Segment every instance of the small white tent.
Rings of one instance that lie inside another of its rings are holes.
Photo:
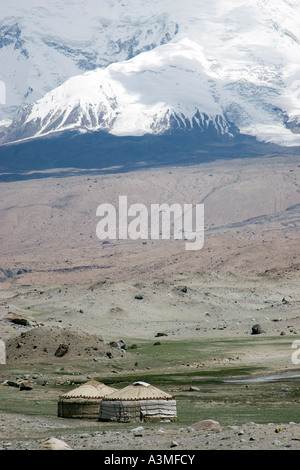
[[[136,382],[122,389],[114,392],[103,399],[100,405],[99,421],[106,421],[129,422],[148,421],[162,421],[166,420],[173,421],[177,421],[176,401],[172,396],[145,382]]]

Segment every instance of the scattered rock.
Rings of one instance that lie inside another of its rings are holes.
[[[255,334],[259,334],[263,333],[263,332],[262,328],[260,324],[256,324],[252,326],[252,332],[253,336]]]
[[[158,435],[163,434],[165,433],[165,430],[161,428],[159,430],[158,428],[157,434],[160,434]]]
[[[208,419],[207,420],[203,420],[196,423],[190,426],[196,431],[201,430],[212,430],[221,431],[221,428],[220,423],[214,420]]]
[[[6,317],[5,315],[5,320],[6,320],[14,324],[24,326],[30,326],[30,322],[27,319],[20,315],[13,313],[9,313]]]
[[[26,391],[31,390],[33,389],[33,385],[28,381],[26,380],[19,382],[19,389],[22,391]]]
[[[41,450],[72,450],[72,449],[68,444],[63,441],[56,438],[49,438],[40,445],[38,449]]]
[[[62,345],[61,343],[55,352],[55,356],[58,357],[63,357],[68,351],[69,350],[69,346],[66,344],[62,343]]]
[[[169,336],[165,333],[160,332],[156,334],[155,337],[158,337]]]
[[[120,307],[112,307],[109,312],[112,314],[117,314],[122,313],[125,311]]]
[[[19,383],[15,381],[7,380],[2,384],[4,385],[11,386],[17,388],[19,388]]]
[[[143,432],[144,430],[143,426],[139,426],[139,427],[132,429],[131,431],[134,435],[134,437],[141,437],[143,436]]]
[[[28,272],[28,269],[15,267],[17,268],[1,268],[0,271],[0,282],[4,281],[5,279],[10,278],[14,276],[24,274]]]
[[[17,271],[17,275],[19,275],[24,274],[28,272],[28,269],[23,268],[19,268]]]
[[[196,430],[191,426],[188,426],[187,429],[188,432],[192,432]]]
[[[134,432],[139,432],[144,430],[144,427],[143,426],[139,426],[139,427],[132,429],[131,432],[136,433]]]
[[[272,441],[271,444],[276,445],[280,445],[281,443],[281,441],[276,439]]]
[[[114,348],[122,350],[126,350],[127,348],[127,347],[126,343],[122,340],[117,340],[119,341],[113,341],[109,343],[110,346]]]

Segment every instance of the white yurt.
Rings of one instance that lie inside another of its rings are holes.
[[[177,417],[176,400],[169,394],[145,382],[134,382],[134,383],[105,397],[100,404],[100,408],[99,421],[129,422],[164,421],[177,421]]]
[[[81,418],[98,419],[99,417],[100,403],[104,397],[116,391],[114,388],[109,387],[104,384],[97,381],[91,380],[64,394],[58,398],[58,417],[69,418]]]

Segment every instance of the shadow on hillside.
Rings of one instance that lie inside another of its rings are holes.
[[[51,177],[62,177],[82,174],[89,175],[119,173],[159,167],[194,165],[219,159],[250,158],[267,155],[274,156],[287,154],[294,155],[300,153],[299,148],[285,148],[270,144],[260,143],[253,137],[242,135],[238,135],[232,139],[217,135],[204,134],[198,130],[188,130],[175,133],[171,132],[163,135],[147,135],[139,137],[118,137],[103,132],[80,134],[73,132],[69,132],[7,145],[0,146],[0,181],[4,182]]]

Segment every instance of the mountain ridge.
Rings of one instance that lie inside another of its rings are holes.
[[[300,146],[300,63],[295,58],[300,51],[300,30],[294,18],[296,13],[300,13],[300,6],[291,0],[281,0],[274,5],[268,0],[244,1],[237,4],[236,0],[217,1],[212,5],[206,0],[199,2],[192,0],[185,10],[179,0],[169,0],[162,7],[156,0],[151,8],[147,2],[142,1],[145,11],[132,0],[116,3],[105,0],[106,12],[118,14],[120,19],[122,10],[128,13],[137,7],[133,17],[122,16],[122,22],[115,29],[115,43],[126,44],[126,60],[119,60],[71,77],[19,111],[10,126],[5,126],[1,132],[1,144],[73,130],[80,132],[104,131],[117,136],[137,136],[163,134],[169,130],[198,127],[205,133],[212,125],[218,134],[228,134],[229,139],[239,134],[255,137],[258,141],[285,146]],[[142,39],[126,41],[121,31],[126,24],[130,33],[138,31]],[[160,44],[144,41],[153,34],[154,23],[159,32]],[[48,38],[46,42],[57,50],[66,47]],[[151,11],[155,18],[142,33]],[[116,18],[107,22],[111,26],[110,35],[116,22]],[[27,47],[23,38],[19,47]],[[68,55],[72,55],[73,48],[67,48]],[[143,42],[145,51],[138,48]],[[75,14],[70,23],[76,23]],[[93,55],[92,48],[89,52],[91,59]],[[89,0],[89,5],[94,5],[93,0]],[[22,35],[18,29],[18,39]],[[233,128],[238,131],[231,134]]]

